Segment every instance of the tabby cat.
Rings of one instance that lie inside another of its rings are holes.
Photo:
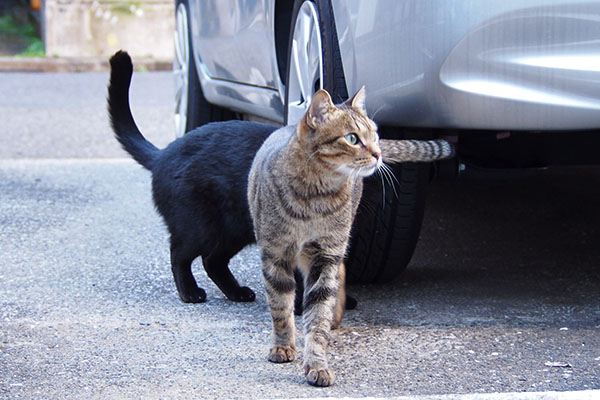
[[[451,156],[453,151],[448,141],[434,141],[424,145],[415,141],[379,141],[376,124],[366,115],[364,87],[357,94],[343,104],[335,106],[325,90],[316,91],[308,110],[298,125],[284,127],[274,132],[261,146],[251,166],[248,187],[248,199],[256,237],[261,252],[262,270],[274,329],[273,340],[268,359],[273,362],[280,363],[293,361],[296,354],[294,310],[295,268],[302,273],[304,286],[303,308],[304,340],[304,370],[308,383],[317,386],[330,386],[334,380],[334,375],[328,364],[326,352],[330,336],[330,328],[339,324],[343,311],[344,290],[344,258],[354,217],[362,194],[363,178],[370,175],[382,166],[383,159],[380,144],[390,146],[385,151],[392,161],[430,161]]]

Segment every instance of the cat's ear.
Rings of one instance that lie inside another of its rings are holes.
[[[318,126],[326,120],[328,115],[335,106],[329,94],[326,90],[320,89],[313,96],[311,103],[307,112],[305,120],[308,126],[312,129],[317,129]]]
[[[364,84],[355,95],[344,103],[347,107],[351,107],[361,111],[366,114],[366,103],[365,87]]]

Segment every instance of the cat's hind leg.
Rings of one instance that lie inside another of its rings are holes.
[[[339,267],[338,276],[339,287],[336,298],[336,303],[334,312],[334,316],[331,327],[332,329],[336,329],[340,326],[347,304],[347,297],[345,285],[346,279],[346,273],[345,264],[342,262]]]
[[[294,312],[296,316],[301,316],[303,311],[303,306],[304,284],[302,273],[297,269],[295,269],[294,274],[296,285],[295,303]],[[345,302],[345,310],[354,310],[357,306],[357,300],[351,296],[347,294],[344,283],[341,281],[340,288],[340,292],[338,295],[338,302],[336,303],[336,307],[341,306],[341,308]],[[339,316],[339,321],[335,324],[333,329],[339,328],[339,324],[343,315],[343,309],[338,311],[336,308],[336,312]],[[345,265],[344,267],[344,281],[345,283]],[[345,295],[345,299],[339,297]],[[339,315],[340,312],[342,315]]]
[[[255,293],[249,288],[244,286],[240,286],[238,282],[229,269],[228,265],[230,260],[243,246],[227,249],[214,249],[209,256],[202,257],[204,267],[209,277],[230,300],[238,302],[250,302],[255,300]]]
[[[199,288],[191,270],[192,262],[199,254],[188,246],[187,247],[172,239],[171,242],[171,268],[180,299],[186,303],[200,303],[206,301],[206,292],[201,288]]]

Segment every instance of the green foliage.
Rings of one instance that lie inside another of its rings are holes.
[[[14,19],[9,13],[4,15],[0,16],[0,33],[12,34],[26,37],[31,38],[37,37],[34,26],[30,23],[22,24],[17,23]]]
[[[29,57],[45,57],[45,47],[43,41],[38,38],[34,38],[25,50],[21,53],[16,56]]]
[[[11,14],[6,14],[4,15],[0,15],[0,37],[2,40],[15,39],[22,43],[27,47],[20,53],[16,56],[31,57],[45,57],[44,43],[38,36],[32,23],[20,23],[14,19]]]

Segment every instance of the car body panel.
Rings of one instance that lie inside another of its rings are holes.
[[[405,126],[505,130],[585,129],[600,127],[600,1],[538,0],[471,1],[457,0],[423,0],[415,1],[375,0],[367,2],[332,0],[348,91],[352,93],[363,85],[367,87],[367,107],[378,123]]]
[[[194,58],[205,97],[211,103],[245,113],[250,113],[281,122],[283,118],[283,89],[278,72],[273,31],[274,17],[274,0],[243,1],[237,0],[189,0],[191,30],[194,47]]]
[[[373,0],[365,1],[331,0],[348,92],[353,93],[363,85],[367,87],[367,107],[370,114],[378,123],[391,126],[499,130],[566,130],[600,128],[600,0],[509,0],[497,1],[433,0]],[[285,90],[278,72],[274,33],[275,0],[189,0],[195,59],[205,97],[211,103],[279,122],[283,122]]]

